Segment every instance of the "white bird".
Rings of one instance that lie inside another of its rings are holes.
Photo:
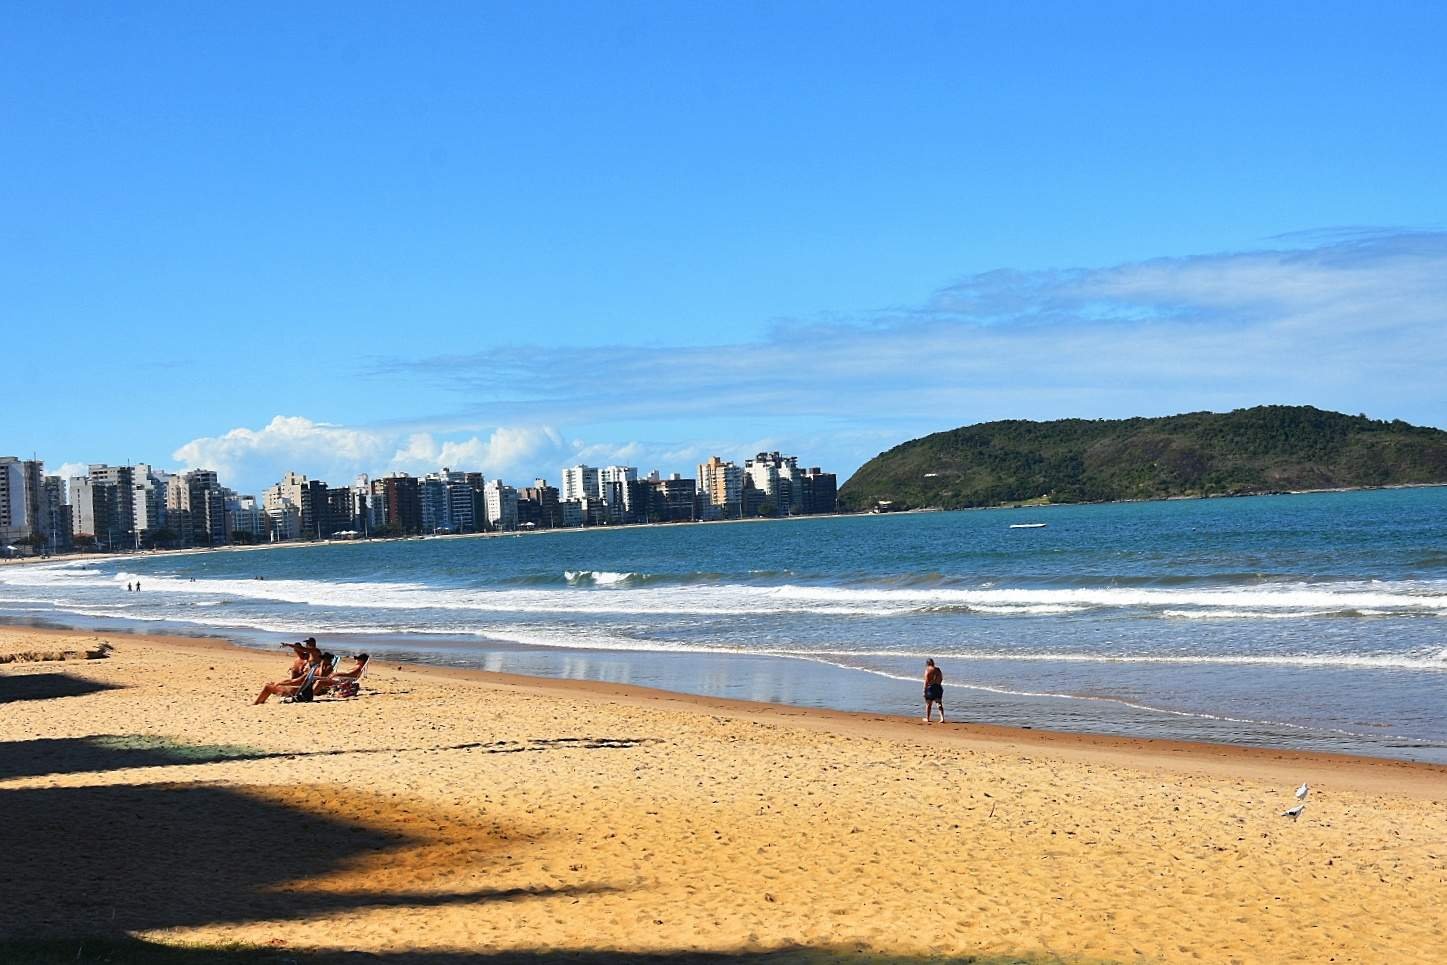
[[[1295,790],[1295,798],[1300,801],[1304,801],[1308,796],[1310,789],[1309,785],[1305,782]]]
[[[1305,804],[1303,803],[1282,812],[1281,816],[1286,817],[1290,817],[1294,822],[1298,819],[1304,810]]]

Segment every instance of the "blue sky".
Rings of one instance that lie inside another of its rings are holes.
[[[1447,15],[1439,4],[748,4],[516,4],[96,5],[12,4],[0,32],[0,318],[10,378],[0,410],[0,453],[39,453],[50,464],[133,461],[217,467],[242,489],[257,490],[291,467],[338,482],[358,470],[477,468],[522,482],[579,458],[685,471],[705,456],[780,447],[842,473],[907,437],[984,419],[1153,414],[1271,402],[1301,403],[1446,426],[1447,298]]]

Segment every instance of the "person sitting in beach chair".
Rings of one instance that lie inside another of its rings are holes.
[[[306,674],[308,668],[313,661],[313,656],[304,643],[297,642],[283,643],[279,646],[292,649],[295,655],[294,659],[289,669],[288,677],[292,681],[297,681]],[[321,652],[318,651],[315,656],[319,660]]]
[[[267,702],[271,696],[280,696],[286,699],[309,701],[314,696],[317,682],[331,675],[335,668],[335,656],[329,653],[322,653],[318,661],[308,664],[308,668],[302,678],[268,683],[264,687],[253,704],[262,704]]]
[[[355,665],[351,670],[335,672],[328,676],[317,680],[315,690],[316,695],[328,693],[341,698],[348,698],[357,696],[359,692],[359,682],[365,672],[369,658],[368,654],[363,653],[354,656]]]

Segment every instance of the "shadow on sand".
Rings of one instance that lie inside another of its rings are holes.
[[[981,956],[903,956],[875,955],[850,949],[786,947],[764,951],[647,953],[620,951],[512,951],[493,953],[393,953],[313,952],[280,948],[238,947],[191,948],[160,945],[135,939],[115,941],[22,943],[0,944],[0,951],[9,965],[60,965],[75,962],[121,965],[311,965],[532,965],[661,965],[676,963],[683,965],[925,965],[930,962],[951,965],[1049,965],[1082,961],[1048,956],[987,955]]]
[[[427,864],[429,839],[412,834],[403,813],[371,823],[339,815],[379,813],[385,803],[338,788],[311,792],[326,795],[326,814],[267,796],[216,785],[154,785],[0,790],[0,896],[0,942],[72,935],[93,935],[118,939],[137,930],[259,920],[304,918],[316,914],[374,907],[411,907],[517,899],[552,894],[581,895],[615,890],[610,885],[581,883],[536,890],[500,889],[388,891],[383,883],[392,868],[413,869]],[[499,848],[493,834],[464,827],[480,855]],[[318,886],[311,880],[333,876]]]
[[[520,753],[570,749],[623,749],[657,741],[653,738],[570,737],[524,741],[479,742],[418,748],[376,748],[283,752],[270,752],[239,745],[197,745],[149,735],[99,735],[79,738],[44,738],[0,743],[0,779],[46,775],[112,771],[130,768],[157,767],[268,759],[404,753],[410,750],[441,751],[470,750],[490,754]]]
[[[110,684],[101,683],[63,673],[40,673],[10,674],[0,675],[0,704],[21,701],[50,699],[81,696],[120,688]]]

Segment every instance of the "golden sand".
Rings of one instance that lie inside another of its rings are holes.
[[[284,673],[287,657],[197,641],[109,634],[115,650],[103,660],[6,664],[0,676],[0,938],[134,934],[158,942],[229,942],[385,952],[611,949],[622,953],[761,950],[802,945],[921,955],[1004,953],[1088,960],[1187,962],[1419,962],[1447,960],[1447,769],[1366,759],[959,726],[690,698],[623,687],[374,665],[359,700],[250,706],[263,681]],[[0,628],[0,646],[15,651],[95,650],[95,635]],[[1280,817],[1303,780],[1315,787],[1300,822]]]

